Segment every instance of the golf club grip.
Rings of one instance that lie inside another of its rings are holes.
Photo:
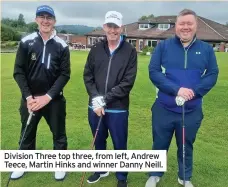
[[[33,114],[33,112],[31,112],[29,116],[26,124],[29,125],[31,121]]]

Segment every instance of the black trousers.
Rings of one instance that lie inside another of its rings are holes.
[[[67,140],[65,124],[66,114],[66,101],[64,97],[60,97],[62,98],[55,99],[50,101],[49,104],[34,113],[34,115],[31,120],[30,124],[27,128],[24,138],[21,145],[21,150],[35,150],[36,148],[36,139],[37,127],[41,118],[44,117],[53,135],[53,145],[54,145],[53,149],[56,150],[66,150],[67,148]],[[27,107],[27,102],[22,99],[19,111],[20,111],[22,127],[21,130],[21,134],[19,142],[19,146],[20,145],[21,139],[25,129],[27,121],[29,115]]]

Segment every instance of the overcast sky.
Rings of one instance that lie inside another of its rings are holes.
[[[218,22],[224,24],[228,21],[228,2],[186,2],[139,2],[76,2],[78,1],[72,2],[73,1],[67,2],[46,2],[42,1],[36,2],[20,2],[16,1],[14,2],[1,2],[2,6],[1,7],[2,17],[14,18],[18,18],[19,13],[23,13],[26,23],[34,21],[35,13],[37,6],[44,4],[50,5],[55,11],[57,21],[56,25],[66,24],[67,25],[72,24],[76,24],[92,26],[101,26],[104,20],[104,16],[107,11],[112,10],[120,11],[123,15],[123,20],[124,24],[132,23],[138,20],[141,16],[145,15],[154,14],[155,16],[166,15],[177,15],[182,9],[186,8],[194,10],[197,14],[201,16]]]

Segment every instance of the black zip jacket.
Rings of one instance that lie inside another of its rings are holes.
[[[47,94],[53,99],[63,96],[63,89],[65,85],[66,85],[70,78],[70,56],[69,49],[66,43],[56,35],[55,31],[49,40],[45,42],[42,38],[38,31],[31,34],[23,38],[20,42],[16,57],[13,76],[17,83],[20,89],[22,94],[22,98],[25,99],[30,95],[34,96],[38,96],[42,95]]]
[[[126,42],[124,36],[123,40],[119,46],[115,51],[113,55],[110,55],[107,39],[104,40],[95,44],[90,50],[84,70],[84,82],[88,93],[90,97],[89,100],[89,105],[91,105],[91,99],[96,96],[103,96],[107,106],[105,107],[108,109],[129,109],[129,95],[132,88],[134,84],[136,78],[137,68],[137,54],[136,50],[130,43]]]

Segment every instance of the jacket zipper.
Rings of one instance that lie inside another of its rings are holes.
[[[184,63],[185,61],[184,65],[184,69],[188,68],[187,67],[187,52],[189,52],[184,49],[185,51],[185,59]]]
[[[181,42],[184,50],[185,52],[185,56],[184,65],[184,69],[188,68],[187,67],[187,54],[189,49],[196,40],[195,38],[194,40],[190,45],[187,50],[185,48],[182,42]]]
[[[105,89],[105,95],[107,93],[107,89],[109,77],[111,64],[112,59],[112,55],[109,59],[108,69],[106,78]]]
[[[47,69],[49,69],[50,65],[51,54],[49,52],[48,58]]]
[[[44,45],[43,50],[42,63],[44,63],[45,55],[46,49],[46,45],[48,41],[55,37],[55,35],[51,36],[47,41],[44,40],[40,33],[39,33],[43,41]]]
[[[42,63],[44,63],[45,53],[46,49],[46,45],[47,41],[42,41],[44,42],[43,53],[42,59]]]
[[[107,73],[105,87],[105,95],[107,92],[108,82],[109,78],[110,70],[112,59],[114,54],[112,54],[109,58],[108,70]],[[119,48],[120,44],[119,44],[117,48],[116,47],[115,51]]]

